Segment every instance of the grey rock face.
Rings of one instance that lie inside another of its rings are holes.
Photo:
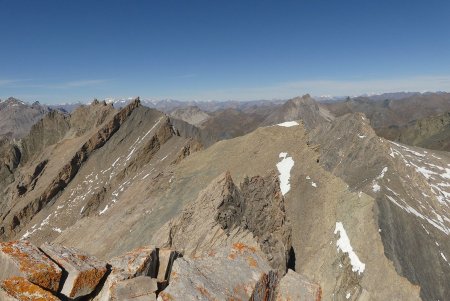
[[[254,248],[248,247],[240,243],[236,243],[230,248],[221,248],[216,250],[212,250],[208,253],[196,258],[180,258],[175,261],[171,274],[170,284],[165,290],[161,292],[158,298],[159,301],[174,300],[186,301],[193,300],[241,300],[268,301],[275,300],[276,287],[278,283],[278,277],[276,272],[272,270],[263,257],[263,255],[258,253]]]
[[[319,285],[310,281],[303,276],[289,269],[286,275],[281,278],[277,292],[277,301],[291,301],[295,300],[314,301],[321,300],[321,289]]]
[[[208,250],[215,246],[224,246],[240,241],[244,241],[253,245],[256,243],[261,250],[265,253],[272,267],[278,270],[281,274],[285,273],[291,245],[290,237],[291,231],[284,210],[284,200],[280,191],[277,175],[272,174],[264,178],[258,176],[244,181],[239,190],[234,184],[229,173],[224,173],[213,181],[206,189],[202,191],[196,201],[187,205],[181,214],[164,226],[155,240],[178,250],[182,250],[188,255],[194,255]]]

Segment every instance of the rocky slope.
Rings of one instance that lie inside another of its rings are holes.
[[[207,113],[201,110],[196,106],[191,106],[189,107],[183,108],[179,108],[170,113],[171,116],[177,119],[179,119],[187,122],[194,125],[199,125],[205,121],[210,117]]]
[[[0,100],[0,139],[5,137],[18,139],[26,135],[32,126],[34,124],[46,114],[51,111],[51,109],[36,102],[31,105],[11,97],[3,101]]]
[[[384,128],[378,128],[376,131],[378,135],[387,139],[405,144],[438,150],[450,151],[450,111],[441,115],[428,117],[410,122],[403,126],[391,126]]]
[[[369,125],[369,121],[362,113],[346,115],[336,119],[333,123],[316,129],[310,133],[310,139],[320,145],[321,165],[335,175],[345,180],[352,191],[368,194],[375,199],[374,213],[384,247],[384,253],[393,263],[398,273],[421,287],[421,297],[425,300],[447,299],[450,295],[449,286],[450,265],[447,260],[450,250],[448,236],[450,232],[450,218],[449,213],[450,191],[448,183],[450,178],[450,158],[448,153],[415,148],[388,141],[378,137]]]

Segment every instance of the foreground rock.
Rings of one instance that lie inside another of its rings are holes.
[[[123,255],[112,258],[109,262],[111,266],[111,272],[101,290],[94,300],[100,301],[115,300],[123,300],[118,298],[123,295],[125,290],[131,291],[128,288],[138,285],[133,281],[127,281],[130,279],[135,279],[141,276],[148,276],[156,279],[158,272],[158,250],[152,246],[145,246],[126,253]],[[153,297],[156,297],[153,291]],[[152,289],[148,289],[149,292]]]
[[[21,240],[23,241],[17,241],[4,243],[0,243],[0,279],[4,280],[4,279],[15,276],[23,277],[35,284],[43,288],[56,292],[58,289],[62,274],[62,270],[52,261],[36,247],[27,241]]]
[[[135,278],[119,281],[114,288],[114,293],[115,297],[109,300],[122,300],[145,301],[149,301],[156,300],[156,292],[158,289],[157,280],[153,278],[146,276],[140,276]]]
[[[185,301],[192,300],[267,300],[274,300],[275,296],[275,291],[278,280],[277,272],[271,268],[261,253],[252,248],[236,242],[232,247],[226,248],[222,248],[196,258],[180,258],[175,261],[173,267],[170,277],[170,283],[168,287],[158,295],[158,301],[177,300],[181,300]]]
[[[321,288],[319,285],[312,282],[308,280],[303,276],[289,269],[288,272],[280,281],[276,301],[308,300],[321,300]]]
[[[87,295],[93,292],[107,271],[106,263],[100,261],[94,257],[88,255],[76,249],[66,247],[61,245],[45,243],[40,247],[45,253],[68,273],[68,275],[61,290],[62,294],[70,298],[77,298],[81,296]]]
[[[3,280],[0,285],[0,300],[5,301],[59,301],[60,299],[49,292],[21,277],[14,277],[9,279]]]

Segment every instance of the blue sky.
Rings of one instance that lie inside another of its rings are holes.
[[[47,102],[86,101],[95,98],[140,96],[146,98],[171,98],[183,100],[236,99],[240,100],[286,98],[307,93],[314,95],[353,95],[373,92],[450,90],[450,1],[391,1],[378,0],[340,1],[320,0],[298,1],[122,1],[0,0],[0,98],[15,96],[25,100]]]

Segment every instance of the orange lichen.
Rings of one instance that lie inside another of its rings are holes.
[[[0,285],[3,290],[10,296],[22,301],[55,301],[59,300],[57,297],[53,296],[50,292],[46,291],[40,287],[28,281],[22,277],[12,277],[12,278],[4,280]]]
[[[170,301],[175,299],[170,295],[170,294],[163,291],[163,293],[162,291],[159,295],[162,299],[164,301]]]
[[[74,284],[71,292],[69,297],[75,297],[79,291],[88,291],[90,292],[95,289],[95,288],[98,284],[106,272],[106,268],[102,269],[94,269],[86,271],[81,272],[78,276]]]
[[[233,244],[233,249],[234,249],[241,252],[248,251],[252,252],[252,253],[256,252],[256,249],[253,247],[251,247],[239,242]]]
[[[256,267],[258,267],[258,263],[257,262],[253,257],[249,256],[248,258],[247,256],[247,261],[250,267],[258,268]]]
[[[28,280],[45,288],[55,291],[58,289],[61,276],[61,269],[36,248],[27,241],[12,241],[14,242],[0,243],[0,251],[9,256],[15,262],[19,269]]]

